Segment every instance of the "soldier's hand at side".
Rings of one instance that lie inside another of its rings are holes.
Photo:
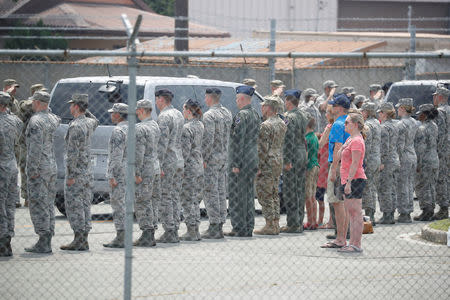
[[[117,181],[113,178],[112,177],[109,181],[110,186],[113,188],[114,188],[118,185]]]
[[[38,174],[34,176],[31,176],[32,179],[35,179],[39,177],[39,174]]]
[[[135,182],[136,184],[140,184],[143,180],[142,177],[138,176],[135,176]]]
[[[203,162],[203,168],[204,166],[205,170],[207,165],[206,162]]]
[[[75,179],[73,178],[69,179],[66,180],[66,185],[70,187],[71,186],[75,183]]]
[[[160,175],[162,178],[163,176],[164,178],[165,174],[163,170],[161,170]]]
[[[381,164],[379,168],[379,171],[382,171],[384,168],[384,164]]]
[[[261,175],[261,172],[262,171],[258,170],[256,175],[259,176]]]
[[[241,171],[240,170],[239,168],[234,168],[233,166],[232,171],[233,173],[237,174]]]
[[[291,168],[292,170],[292,163],[288,163],[290,164],[286,164],[284,167],[285,170],[290,171]]]

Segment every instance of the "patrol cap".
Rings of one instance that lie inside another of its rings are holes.
[[[244,79],[242,83],[246,85],[251,86],[255,88],[257,87],[256,82],[255,80],[250,78],[245,78],[247,79]]]
[[[44,86],[43,84],[35,84],[31,86],[30,89],[30,93],[33,94],[34,94],[36,91],[41,90],[45,87]]]
[[[38,91],[34,93],[34,94],[31,98],[32,100],[36,100],[41,102],[48,103],[50,102],[50,94],[44,91]]]
[[[186,100],[184,104],[185,104],[192,107],[199,107],[201,106],[199,102],[196,100],[194,100],[190,98]]]
[[[207,88],[205,92],[206,94],[210,94],[221,95],[222,93],[222,92],[219,88],[215,88],[214,87],[210,88]]]
[[[236,94],[245,94],[249,96],[253,96],[255,89],[253,87],[246,85],[242,85],[244,86],[240,86],[236,87]]]
[[[375,112],[377,107],[377,105],[375,103],[371,102],[364,102],[361,107],[361,110],[364,111],[370,111]]]
[[[433,92],[433,95],[441,95],[449,97],[448,96],[450,95],[450,91],[444,87],[437,87],[437,88],[434,94]]]
[[[3,85],[4,83],[4,87],[9,86],[13,86],[20,87],[20,85],[15,81],[17,80],[11,79],[6,79],[5,81],[4,79]]]
[[[265,99],[264,100],[262,104],[263,105],[270,106],[271,108],[276,109],[278,105],[278,102],[276,98],[272,96],[267,96],[263,98]]]
[[[136,109],[141,108],[151,109],[153,108],[152,101],[148,99],[142,99],[138,101],[137,102]]]
[[[350,94],[355,95],[356,93],[354,87],[343,87],[342,89],[342,93],[346,94]]]
[[[317,98],[318,94],[317,91],[315,89],[311,88],[307,88],[307,89],[303,91],[303,94],[305,98],[311,96],[316,96]]]
[[[382,88],[380,84],[371,84],[369,87],[369,91],[378,91],[382,89]]]
[[[0,105],[8,105],[10,103],[11,99],[10,95],[8,93],[1,91],[0,92]]]
[[[379,112],[385,112],[394,110],[394,107],[392,103],[390,102],[382,102],[378,110],[376,111]]]
[[[77,94],[73,94],[71,99],[67,102],[70,104],[74,103],[79,104],[83,104],[88,105],[89,101],[88,100],[88,94],[81,94],[75,93]]]
[[[342,107],[346,109],[349,109],[350,107],[350,99],[344,94],[338,94],[334,96],[333,100],[329,100],[328,104],[341,106]]]
[[[414,102],[413,98],[403,98],[399,99],[397,104],[394,106],[398,108],[399,107],[402,105],[409,106],[414,106]]]
[[[418,115],[424,112],[430,112],[434,109],[434,105],[430,103],[426,103],[428,104],[423,104],[419,106],[419,110],[417,111],[416,115]]]
[[[279,88],[280,87],[285,87],[285,86],[281,80],[274,80],[270,82],[270,85],[273,87]]]
[[[302,91],[297,89],[290,89],[285,91],[284,90],[284,94],[287,98],[287,96],[292,96],[298,99],[300,99],[300,98]]]
[[[128,114],[128,105],[123,103],[115,103],[112,107],[112,108],[108,110],[109,113],[113,113]]]
[[[170,90],[166,89],[162,89],[155,91],[155,97],[164,96],[168,96],[172,99],[174,96],[172,92]]]
[[[337,87],[339,86],[335,83],[336,82],[332,80],[328,80],[323,83],[323,88],[332,88]]]
[[[365,102],[366,101],[366,97],[363,95],[356,95],[353,101],[353,102],[355,105],[361,102]]]

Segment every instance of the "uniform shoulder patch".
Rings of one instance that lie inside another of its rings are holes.
[[[235,122],[235,124],[239,124],[241,120],[240,117],[236,117]]]
[[[290,124],[289,123],[289,118],[285,117],[284,120],[283,120],[286,125]]]

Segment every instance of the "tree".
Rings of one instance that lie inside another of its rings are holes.
[[[144,2],[148,5],[157,13],[163,15],[170,16],[174,17],[174,6],[175,0],[144,0]]]

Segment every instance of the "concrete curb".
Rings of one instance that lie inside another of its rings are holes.
[[[436,230],[432,228],[429,227],[429,225],[426,225],[422,228],[421,233],[421,237],[424,239],[432,242],[446,245],[447,243],[447,232],[442,231],[440,230]]]

